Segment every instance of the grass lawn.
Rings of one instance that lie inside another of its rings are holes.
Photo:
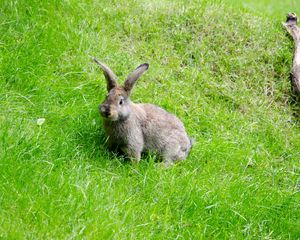
[[[281,26],[288,11],[300,13],[299,1],[258,0],[241,2],[236,0],[194,1],[147,0],[49,1],[0,0],[0,239],[300,239],[300,131],[299,106],[292,103],[289,75],[293,56],[293,43]],[[187,160],[167,170],[157,165],[155,155],[145,155],[139,165],[133,165],[108,150],[98,107],[106,95],[105,80],[97,65],[90,60],[94,56],[110,66],[122,81],[135,67],[144,62],[151,64],[149,70],[139,79],[132,96],[132,101],[154,103],[177,115],[184,123],[189,134],[197,140]],[[36,124],[39,118],[46,119],[42,125]]]

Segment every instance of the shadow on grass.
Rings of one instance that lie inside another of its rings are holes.
[[[90,161],[97,163],[101,163],[105,165],[108,163],[120,165],[121,164],[126,164],[130,163],[130,161],[119,148],[114,149],[110,149],[107,143],[107,138],[104,131],[101,123],[97,123],[96,125],[86,125],[83,123],[75,134],[74,140],[79,151],[81,155]]]
[[[88,126],[83,124],[76,133],[74,140],[79,151],[81,156],[83,156],[86,160],[94,163],[99,165],[99,163],[105,167],[109,167],[113,166],[115,167],[132,165],[131,160],[125,155],[123,151],[119,148],[110,149],[107,143],[107,138],[101,124],[94,126]],[[147,162],[160,163],[162,160],[153,153],[146,152],[142,154],[141,162]]]

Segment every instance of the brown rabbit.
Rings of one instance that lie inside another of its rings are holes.
[[[94,58],[94,60],[100,67],[103,71],[107,82],[107,86],[108,94],[105,100],[99,107],[99,111],[103,119],[105,132],[106,132],[110,146],[117,147],[117,146],[133,160],[137,162],[140,160],[142,151],[150,151],[159,154],[164,160],[165,166],[171,165],[175,160],[185,160],[192,146],[192,142],[185,130],[183,123],[174,115],[155,105],[145,103],[141,104],[134,104],[129,98],[132,89],[137,79],[148,69],[149,65],[145,63],[137,67],[127,78],[123,86],[117,85],[116,77],[110,68],[105,65]]]

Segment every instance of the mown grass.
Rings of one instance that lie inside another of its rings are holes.
[[[279,4],[275,1],[199,1],[104,1],[0,1],[0,158],[0,237],[6,239],[201,239],[300,239],[299,184],[300,135],[297,105],[291,104],[289,74],[292,60],[293,44],[280,25],[288,11],[300,12],[300,6],[294,1]],[[106,149],[105,138],[97,108],[106,95],[105,81],[97,66],[89,59],[96,56],[111,67],[123,80],[139,63],[148,62],[151,68],[138,82],[132,97],[135,102],[151,102],[177,114],[184,123],[189,134],[197,141],[187,161],[166,170],[156,165],[155,156],[145,155],[141,163],[135,167]],[[46,118],[42,126],[37,125],[37,118]]]

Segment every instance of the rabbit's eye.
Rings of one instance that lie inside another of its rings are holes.
[[[121,106],[124,102],[124,100],[122,99],[120,99],[119,103]]]

